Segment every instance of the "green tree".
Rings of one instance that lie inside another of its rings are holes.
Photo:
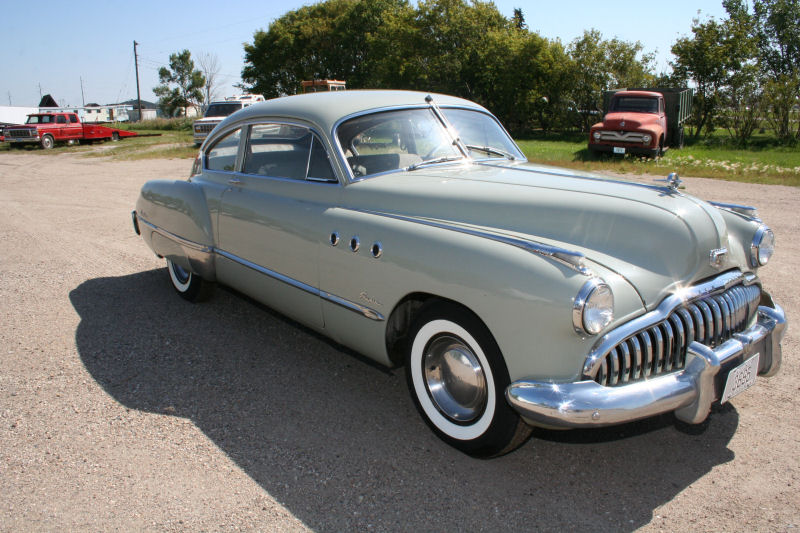
[[[758,53],[762,70],[768,79],[763,87],[769,110],[769,120],[778,138],[785,141],[800,139],[800,117],[796,107],[800,104],[800,0],[754,0],[755,33],[758,45]],[[797,124],[796,129],[792,127],[793,122]]]
[[[161,84],[152,90],[159,98],[159,105],[167,115],[172,116],[181,108],[185,117],[187,108],[192,105],[203,103],[203,88],[206,81],[201,71],[196,70],[189,51],[184,49],[182,52],[171,54],[169,58],[169,68],[163,67],[159,68],[159,80]]]
[[[290,11],[273,22],[266,31],[260,30],[255,33],[253,43],[245,44],[245,65],[242,71],[242,80],[247,88],[270,97],[294,94],[300,91],[302,81],[314,79],[341,79],[347,81],[349,88],[361,88],[369,86],[371,75],[367,67],[372,58],[371,37],[392,13],[407,8],[406,0],[330,0]]]
[[[654,55],[650,53],[642,54],[643,46],[638,42],[632,43],[616,39],[604,40],[599,30],[593,29],[584,32],[582,37],[573,41],[568,48],[574,72],[573,87],[571,92],[574,103],[581,115],[580,123],[582,131],[587,131],[603,109],[603,92],[612,88],[641,87],[649,86],[655,78],[652,65],[654,60]]]

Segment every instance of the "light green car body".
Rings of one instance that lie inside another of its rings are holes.
[[[392,366],[401,363],[404,334],[420,302],[433,297],[453,301],[471,310],[488,328],[501,350],[512,383],[521,380],[567,384],[583,379],[587,356],[608,331],[654,310],[669,295],[729,271],[755,275],[750,246],[762,223],[746,210],[714,206],[666,185],[634,183],[558,168],[501,159],[463,162],[388,173],[360,180],[354,178],[335,133],[342,120],[371,110],[407,107],[426,108],[425,93],[390,91],[348,91],[287,97],[253,105],[227,118],[211,133],[200,153],[234,128],[261,122],[288,122],[309,127],[320,136],[339,183],[319,183],[204,170],[185,181],[150,181],[143,188],[134,215],[145,241],[155,253],[208,280],[226,284],[382,364]],[[577,331],[572,318],[576,295],[591,278],[601,278],[614,292],[614,319],[598,336]],[[438,106],[487,110],[466,100],[434,94]],[[715,249],[727,251],[710,261]]]

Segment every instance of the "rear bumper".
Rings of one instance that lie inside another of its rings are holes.
[[[625,153],[630,153],[636,155],[642,155],[650,157],[656,157],[658,154],[658,148],[653,148],[637,146],[629,146],[625,145]],[[607,144],[601,144],[589,143],[588,147],[591,151],[609,153],[613,152],[615,146]]]
[[[760,306],[756,324],[713,349],[694,341],[689,347],[685,369],[678,372],[622,386],[607,387],[590,380],[558,384],[523,380],[512,383],[506,390],[506,397],[511,406],[530,424],[553,428],[586,428],[619,424],[673,411],[678,419],[688,423],[699,423],[706,419],[713,403],[721,398],[729,372],[750,357],[759,353],[759,375],[769,377],[777,373],[781,363],[781,341],[787,326],[784,310],[777,303],[774,307]]]

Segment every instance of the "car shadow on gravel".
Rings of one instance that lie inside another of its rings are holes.
[[[188,418],[277,501],[312,529],[320,531],[365,530],[515,531],[581,529],[596,531],[630,531],[656,520],[654,510],[717,466],[734,458],[727,446],[739,423],[733,407],[715,413],[700,431],[680,431],[668,415],[615,428],[565,432],[536,431],[533,438],[514,453],[492,460],[474,460],[441,443],[419,419],[406,389],[402,370],[388,371],[371,364],[305,328],[236,293],[219,289],[211,301],[195,305],[185,302],[172,292],[164,268],[126,276],[90,279],[70,292],[70,300],[81,318],[75,337],[82,362],[100,386],[118,402],[132,409]]]

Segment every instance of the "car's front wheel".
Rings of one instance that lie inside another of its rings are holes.
[[[167,258],[167,267],[171,282],[174,288],[181,297],[189,301],[202,301],[207,299],[213,294],[214,284],[187,270]]]
[[[503,396],[510,381],[507,369],[497,344],[484,324],[473,314],[456,304],[438,303],[423,310],[412,328],[406,355],[406,375],[409,387],[417,408],[427,423],[442,440],[465,453],[478,457],[492,457],[512,451],[526,440],[531,430],[510,407]]]

